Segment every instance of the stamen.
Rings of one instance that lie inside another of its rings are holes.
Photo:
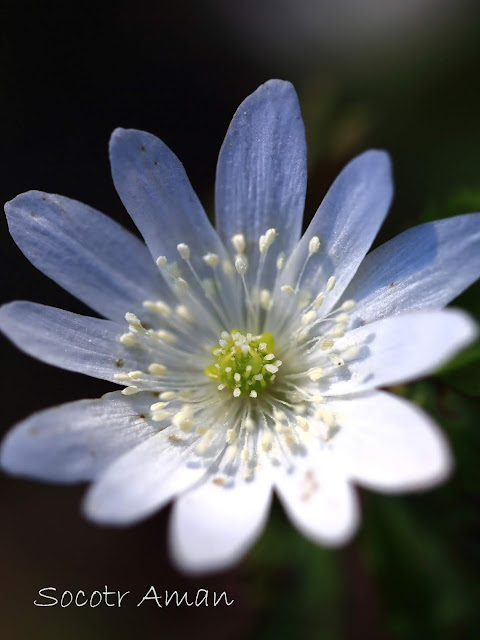
[[[248,263],[245,256],[239,255],[238,255],[235,260],[235,268],[240,275],[244,275],[246,272],[248,268]]]
[[[120,392],[123,393],[121,394],[126,396],[133,395],[139,392],[141,390],[136,386],[133,385],[131,386],[126,387]]]
[[[294,293],[296,291],[289,285],[284,285],[280,287],[282,292],[290,295]]]
[[[331,292],[334,288],[336,283],[336,279],[335,276],[331,276],[328,280],[327,282],[326,289],[326,293],[327,293]]]
[[[217,266],[219,262],[219,257],[217,254],[213,253],[208,253],[202,257],[203,261],[209,266],[213,268]]]
[[[190,258],[190,249],[188,245],[184,243],[181,243],[177,245],[177,250],[181,257],[187,262]]]
[[[309,244],[309,253],[310,255],[314,254],[318,252],[320,248],[320,241],[318,236],[314,236],[310,239]]]
[[[245,237],[243,233],[238,233],[231,237],[232,244],[235,250],[238,254],[243,254],[245,250],[246,246],[246,244]]]
[[[284,252],[280,252],[277,257],[276,262],[276,267],[278,271],[281,271],[283,268],[285,264],[285,254]]]

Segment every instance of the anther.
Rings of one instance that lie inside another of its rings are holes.
[[[217,254],[213,253],[208,253],[202,257],[203,260],[207,265],[211,267],[215,267],[218,265],[219,261],[219,257]]]
[[[122,390],[121,393],[126,396],[133,395],[139,392],[141,390],[136,386],[132,385],[132,386],[127,387]]]
[[[233,443],[234,442],[236,438],[236,434],[235,429],[231,428],[227,430],[226,435],[226,443],[229,444]]]
[[[143,307],[150,311],[157,313],[165,317],[170,316],[172,311],[169,305],[162,301],[151,301],[147,300],[143,302]]]
[[[154,412],[164,408],[169,404],[166,402],[156,402],[150,406],[150,411]]]
[[[320,343],[320,347],[323,351],[324,350],[328,349],[334,346],[334,342],[333,340],[329,338],[324,338]]]
[[[268,310],[271,306],[271,292],[267,289],[262,289],[260,292],[260,304],[261,306],[264,310]]]
[[[346,361],[352,360],[352,359],[356,358],[360,350],[359,347],[355,346],[349,348],[342,352],[343,359]]]
[[[284,293],[289,294],[289,295],[294,293],[296,291],[289,285],[284,285],[282,286],[281,287],[281,291]]]
[[[129,332],[121,335],[119,339],[121,344],[122,344],[127,347],[131,347],[135,345],[136,343],[136,338],[134,334]]]
[[[163,401],[169,401],[174,400],[177,396],[177,394],[173,391],[165,391],[159,394],[159,399]]]
[[[284,266],[285,262],[285,254],[284,252],[280,252],[277,257],[276,262],[276,267],[278,271],[282,270]]]
[[[140,321],[136,315],[132,313],[128,312],[125,314],[125,318],[128,324],[132,327],[137,329],[141,329],[142,325]]]
[[[271,432],[266,430],[262,437],[261,441],[261,445],[264,451],[268,452],[272,449],[273,441],[273,436]]]
[[[168,344],[173,344],[177,342],[177,337],[171,332],[167,330],[161,329],[163,330],[159,330],[155,331],[155,335],[162,341]]]
[[[321,367],[317,367],[308,371],[308,377],[314,382],[319,380],[323,375],[323,370]]]
[[[267,230],[265,234],[260,236],[259,241],[259,250],[261,254],[266,254],[269,248],[274,241],[276,236],[276,230],[272,228]]]
[[[320,248],[320,241],[318,236],[314,236],[310,239],[309,244],[309,253],[310,255],[314,254],[318,252]]]
[[[315,319],[316,315],[315,311],[311,310],[302,315],[301,320],[302,325],[306,326],[312,323]]]
[[[187,282],[181,277],[177,277],[175,280],[176,288],[178,293],[182,294],[186,293],[189,289],[189,286]]]
[[[275,374],[278,372],[278,367],[272,364],[268,364],[264,365],[266,370],[270,373]]]
[[[152,420],[155,422],[161,422],[172,416],[173,415],[169,412],[164,410],[158,410],[160,411],[155,411],[152,415]]]
[[[153,363],[148,366],[148,370],[150,374],[157,375],[162,375],[166,373],[167,369],[164,365],[156,363]]]
[[[190,258],[190,249],[188,245],[184,243],[179,243],[177,246],[177,250],[181,257],[187,262]]]
[[[331,276],[327,281],[326,290],[327,293],[331,292],[334,288],[336,284],[336,280],[335,276]]]
[[[226,450],[226,457],[229,459],[233,459],[236,457],[237,453],[237,447],[234,445],[230,445]]]
[[[164,256],[159,256],[156,261],[156,264],[160,267],[162,267],[166,266],[167,262],[167,258]]]
[[[176,306],[175,310],[178,315],[183,319],[188,322],[193,322],[194,318],[191,313],[185,305],[180,304]]]
[[[302,416],[298,415],[297,414],[296,419],[297,423],[302,430],[304,431],[308,431],[310,426],[308,420]]]
[[[248,265],[247,261],[244,256],[240,255],[236,257],[235,262],[235,268],[240,275],[244,275],[248,269]]]
[[[231,241],[234,248],[237,253],[240,254],[244,253],[246,246],[245,237],[243,233],[239,233],[232,236]]]

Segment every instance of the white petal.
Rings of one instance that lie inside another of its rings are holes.
[[[231,249],[231,239],[234,234],[243,233],[247,241],[247,253],[249,260],[249,275],[255,273],[258,256],[258,240],[269,228],[276,228],[279,234],[271,251],[276,254],[283,250],[288,256],[300,237],[306,188],[306,151],[304,127],[297,96],[293,86],[287,81],[271,80],[262,85],[239,106],[226,135],[218,160],[216,184],[216,226],[225,245]]]
[[[276,488],[287,513],[295,526],[310,540],[326,545],[341,545],[349,541],[355,532],[359,519],[358,507],[354,490],[336,464],[334,458],[313,444],[304,457],[297,456],[290,470],[279,470],[276,480]]]
[[[336,276],[336,287],[327,297],[322,308],[326,312],[331,308],[347,286],[371,245],[386,215],[391,202],[393,191],[390,160],[387,154],[381,151],[372,150],[364,153],[350,162],[339,175],[327,193],[311,223],[281,274],[279,285],[296,285],[299,277],[309,253],[309,247],[312,237],[318,236],[320,243],[320,250],[309,258],[299,288],[310,291],[314,296],[325,290],[329,277]],[[286,297],[276,289],[276,299],[285,302]]]
[[[442,482],[448,475],[451,469],[452,461],[448,445],[443,435],[431,418],[410,402],[384,392],[375,392],[370,394],[343,400],[333,400],[328,403],[328,409],[333,411],[340,428],[332,440],[336,455],[342,458],[341,462],[352,479],[367,487],[385,492],[396,492],[423,489]]]
[[[10,473],[48,481],[67,483],[93,479],[119,456],[158,431],[145,417],[152,399],[150,393],[141,393],[131,397],[125,397],[118,391],[93,400],[81,400],[38,412],[18,424],[7,435],[1,448],[1,467]]]
[[[68,370],[83,373],[94,377],[115,381],[115,374],[124,371],[143,369],[149,363],[145,359],[145,354],[137,349],[128,349],[119,342],[118,338],[125,330],[112,321],[87,317],[51,307],[30,302],[18,301],[0,307],[0,328],[15,345],[24,352],[45,362]],[[123,368],[118,366],[123,360]]]
[[[335,343],[335,349],[341,354],[344,349],[359,347],[358,357],[333,371],[325,382],[326,388],[321,392],[326,395],[340,395],[400,383],[429,374],[446,362],[475,338],[477,334],[476,325],[468,315],[461,311],[453,309],[438,311],[430,311],[405,314],[384,319],[350,331]]]
[[[33,191],[18,196],[5,206],[10,231],[15,241],[29,260],[41,271],[100,314],[111,319],[121,320],[127,311],[136,312],[143,300],[161,297],[166,288],[146,247],[141,241],[105,215],[85,205],[65,197]]]
[[[166,428],[125,454],[111,465],[98,479],[87,494],[84,505],[84,510],[87,517],[99,523],[118,525],[127,525],[145,518],[168,503],[173,497],[190,487],[205,474],[206,469],[189,455],[183,444],[172,442],[168,437],[172,433],[170,428]]]
[[[253,543],[263,529],[267,518],[271,501],[271,482],[268,474],[258,471],[252,480],[245,480],[240,476],[222,486],[217,485],[211,475],[200,485],[178,498],[173,508],[170,524],[170,544],[174,560],[180,568],[191,573],[218,570],[231,566],[239,560]]]
[[[389,315],[423,309],[441,309],[480,277],[480,213],[458,216],[421,225],[406,231],[376,249],[365,258],[344,295],[345,299],[354,299],[357,303],[352,315],[353,322],[370,322]]]
[[[209,253],[218,254],[221,266],[228,256],[221,241],[208,219],[202,206],[191,185],[180,161],[162,141],[148,133],[132,129],[115,129],[110,142],[110,156],[115,186],[124,205],[142,234],[155,260],[160,256],[166,256],[168,265],[177,262],[182,271],[182,276],[188,280],[192,289],[198,287],[176,249],[179,244],[187,244],[191,250],[190,261],[201,279],[212,276],[212,271],[202,258]],[[227,310],[236,306],[235,288],[221,267],[216,270]]]

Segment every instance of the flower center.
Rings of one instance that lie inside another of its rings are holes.
[[[226,331],[222,332],[219,342],[219,346],[215,346],[210,350],[215,361],[203,370],[207,376],[213,380],[218,381],[218,390],[221,391],[227,388],[233,389],[233,396],[237,398],[242,396],[257,397],[259,392],[266,388],[274,381],[279,368],[283,363],[274,355],[274,336],[268,332],[257,335],[246,333],[234,328],[229,335]]]

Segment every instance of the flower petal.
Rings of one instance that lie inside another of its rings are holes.
[[[84,505],[84,510],[87,517],[99,523],[119,525],[128,525],[146,517],[162,507],[174,497],[194,484],[206,473],[205,467],[193,460],[184,445],[170,440],[171,428],[166,428],[125,454],[111,465],[98,479],[87,494]]]
[[[281,501],[292,522],[305,536],[314,542],[333,546],[345,544],[353,535],[358,525],[359,517],[357,502],[354,489],[349,483],[328,452],[322,451],[313,444],[304,458],[296,456],[292,467],[287,470],[279,470],[276,479],[276,486]]]
[[[72,402],[36,413],[17,425],[7,434],[1,449],[1,467],[10,473],[48,481],[70,483],[93,479],[111,463],[122,454],[157,432],[157,428],[145,418],[153,398],[150,393],[142,393],[127,398],[117,391],[97,399]]]
[[[384,151],[370,150],[353,159],[341,172],[327,193],[311,223],[281,274],[278,286],[289,285],[295,287],[298,282],[299,290],[308,291],[314,296],[325,291],[329,276],[335,276],[336,280],[335,288],[327,297],[322,308],[327,312],[331,309],[349,283],[372,243],[387,213],[392,199],[393,191],[390,159]],[[313,236],[318,236],[320,243],[320,250],[309,257],[309,244]],[[277,287],[276,300],[285,305],[292,297],[283,295]]]
[[[34,191],[29,191],[18,196],[5,206],[9,228],[13,238],[27,258],[41,271],[100,314],[111,319],[121,320],[127,311],[136,312],[143,300],[159,297],[166,288],[148,251],[141,241],[105,215],[85,205],[65,197]]]
[[[250,480],[245,480],[237,475],[233,483],[220,486],[211,476],[199,486],[179,497],[173,508],[170,524],[170,546],[174,560],[180,568],[191,573],[218,570],[231,566],[239,560],[261,532],[267,519],[271,501],[271,482],[268,475],[260,471]]]
[[[219,155],[216,182],[216,227],[225,245],[231,249],[231,239],[234,234],[243,233],[247,241],[247,254],[250,262],[249,271],[255,272],[259,238],[270,228],[276,228],[279,233],[274,248],[276,252],[284,251],[288,256],[300,237],[307,179],[306,158],[306,147],[303,122],[296,92],[290,82],[271,80],[262,85],[241,104],[235,113]]]
[[[448,445],[443,435],[431,418],[410,402],[390,394],[382,392],[375,392],[370,394],[343,400],[332,399],[328,404],[328,409],[333,411],[339,426],[339,430],[331,441],[336,454],[342,458],[342,463],[352,479],[367,487],[385,492],[396,492],[425,489],[441,482],[448,476],[451,469],[452,461]]]
[[[341,395],[396,384],[429,374],[442,365],[477,336],[477,328],[473,320],[465,313],[459,310],[447,309],[448,310],[419,312],[390,317],[350,331],[335,343],[335,351],[341,355],[343,351],[355,348],[360,348],[356,358],[335,370],[325,382],[324,395]]]
[[[211,278],[213,270],[201,259],[207,254],[212,253],[218,255],[221,267],[229,259],[221,241],[208,219],[202,206],[189,181],[182,164],[169,148],[159,139],[148,133],[132,129],[115,129],[110,142],[110,156],[114,183],[122,202],[142,234],[153,257],[165,256],[169,265],[176,262],[183,266],[176,246],[182,243],[187,244],[191,249],[190,261],[200,279]],[[233,265],[229,261],[230,269],[227,273],[221,268],[215,270],[226,310],[237,309],[239,298],[235,294]],[[183,273],[193,289],[198,286],[196,280],[192,278],[188,266]]]
[[[22,301],[17,301],[0,307],[0,328],[11,341],[22,351],[47,363],[69,370],[108,380],[115,381],[115,375],[122,371],[138,370],[147,364],[145,360],[146,355],[138,349],[128,349],[121,344],[118,339],[123,332],[120,326],[111,321],[87,317],[44,305]]]
[[[370,322],[389,315],[422,309],[441,309],[480,277],[480,213],[468,214],[424,224],[408,230],[382,245],[366,256],[344,295],[345,299],[355,299],[356,306],[352,313],[354,323]]]

